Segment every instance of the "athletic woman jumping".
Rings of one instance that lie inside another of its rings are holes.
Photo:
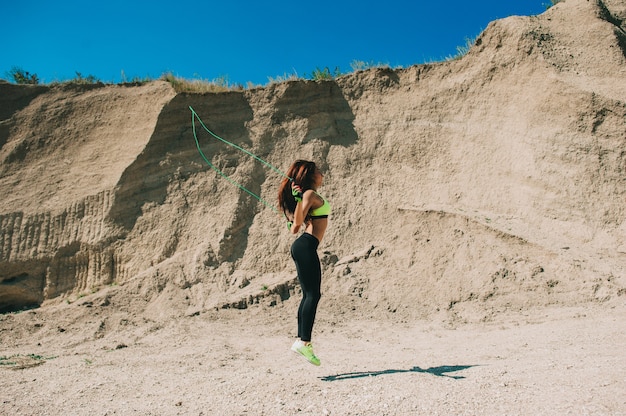
[[[323,175],[313,161],[297,160],[292,164],[287,173],[288,178],[283,179],[280,186],[278,196],[279,207],[283,210],[289,221],[288,226],[292,234],[297,234],[304,225],[304,231],[294,242],[291,247],[291,255],[295,263],[299,281],[303,296],[298,311],[298,338],[290,349],[305,357],[312,364],[319,366],[321,361],[315,356],[311,342],[311,337],[317,308],[321,295],[321,267],[317,250],[327,228],[329,215],[331,211],[329,203],[316,192],[323,182]]]

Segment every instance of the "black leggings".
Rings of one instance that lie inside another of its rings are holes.
[[[295,240],[291,247],[291,255],[295,263],[299,281],[303,295],[298,311],[298,337],[305,342],[310,342],[314,322],[317,308],[321,295],[321,268],[317,250],[319,242],[315,236],[304,232],[300,237]]]

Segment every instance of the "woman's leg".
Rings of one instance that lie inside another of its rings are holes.
[[[305,342],[310,342],[318,304],[321,296],[321,268],[317,251],[318,242],[316,238],[309,234],[304,234],[293,243],[291,253],[295,263],[301,288],[303,295],[298,311],[298,337]]]

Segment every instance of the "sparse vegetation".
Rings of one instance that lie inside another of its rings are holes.
[[[138,76],[134,76],[133,78],[129,79],[126,77],[125,71],[121,71],[120,81],[122,84],[127,83],[145,83],[153,81],[152,77],[146,76],[142,78]]]
[[[170,83],[176,92],[192,92],[196,93],[215,92],[222,92],[234,90],[242,90],[244,86],[238,85],[230,85],[227,76],[221,76],[211,81],[200,79],[189,80],[177,77],[170,73],[166,73],[161,78],[161,79]]]
[[[26,84],[35,85],[39,84],[39,79],[36,74],[32,74],[26,71],[19,67],[13,67],[7,74],[9,78],[13,79],[16,84]]]
[[[310,74],[310,79],[315,80],[331,80],[336,78],[342,75],[339,67],[335,67],[334,71],[332,73],[328,67],[321,69],[318,67]]]
[[[293,74],[289,74],[285,73],[282,75],[277,76],[276,78],[270,77],[268,77],[269,82],[272,83],[279,83],[287,81],[292,81],[299,80],[300,78],[295,71]]]
[[[176,76],[170,72],[166,72],[158,79],[170,83],[177,93],[215,93],[231,91],[238,91],[258,87],[254,83],[248,82],[245,87],[241,84],[234,84],[230,83],[227,75],[223,75],[211,80],[196,78],[190,80]],[[270,84],[304,79],[317,80],[332,80],[347,74],[341,71],[340,67],[336,66],[332,71],[329,67],[317,67],[309,74],[305,74],[301,78],[296,71],[273,77],[267,77]],[[40,80],[37,75],[24,70],[19,67],[14,67],[7,74],[16,84],[39,84]],[[103,82],[94,75],[84,75],[76,70],[74,79],[61,82],[55,81],[50,84],[77,84],[81,85],[101,83]],[[350,64],[352,72],[361,71],[376,68],[391,68],[388,63],[370,61],[354,60]],[[128,78],[122,70],[119,84],[132,83],[148,83],[154,80],[150,76]],[[456,55],[444,59],[448,60],[458,59],[467,53],[472,46],[473,40],[466,39],[466,44],[458,47]],[[560,0],[552,0],[552,4],[556,3]]]
[[[36,366],[42,364],[46,361],[57,357],[52,356],[50,357],[45,357],[37,354],[16,354],[9,356],[0,356],[0,366],[4,366],[15,369],[22,369]]]
[[[376,63],[372,61],[367,62],[358,60],[353,60],[350,65],[351,65],[351,69],[354,71],[358,71],[365,70],[373,68],[389,68],[390,66],[389,64],[383,63]]]
[[[446,61],[450,61],[459,59],[466,55],[474,44],[475,42],[475,38],[473,39],[465,37],[465,43],[462,45],[456,47],[457,53],[454,55],[450,55],[445,58]]]
[[[93,84],[98,83],[101,81],[95,77],[96,76],[89,74],[91,75],[84,76],[79,72],[75,71],[76,77],[69,81],[68,82],[68,83],[79,84]]]

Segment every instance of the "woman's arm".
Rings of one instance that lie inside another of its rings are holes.
[[[304,222],[307,214],[311,208],[314,208],[314,204],[318,202],[314,191],[309,189],[310,190],[305,191],[302,197],[302,201],[297,203],[294,214],[293,224],[291,228],[292,234],[297,234],[301,226]]]

